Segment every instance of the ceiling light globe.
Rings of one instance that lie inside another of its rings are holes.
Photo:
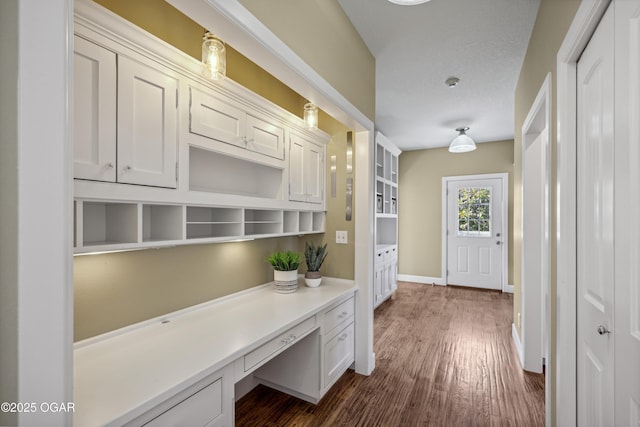
[[[472,138],[466,135],[466,131],[470,128],[457,128],[456,130],[460,133],[451,143],[449,147],[448,151],[454,153],[461,153],[468,152],[472,151],[476,149],[476,145]]]

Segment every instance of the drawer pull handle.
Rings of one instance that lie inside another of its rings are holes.
[[[281,340],[281,344],[283,345],[287,345],[291,343],[296,340],[297,336],[293,334]]]
[[[348,314],[348,312],[344,311],[337,317],[342,318],[343,318],[347,316]]]
[[[343,333],[339,338],[338,340],[340,341],[344,341],[348,336],[348,334],[347,333]]]

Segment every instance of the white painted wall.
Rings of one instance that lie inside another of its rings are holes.
[[[71,212],[71,180],[68,90],[69,70],[68,48],[72,7],[72,0],[8,0],[0,5],[0,37],[2,41],[2,94],[0,108],[3,118],[1,134],[0,162],[2,178],[0,197],[2,228],[0,236],[1,295],[0,301],[1,325],[0,401],[36,403],[36,412],[16,414],[0,414],[0,425],[62,426],[71,424],[71,414],[46,412],[43,403],[72,401]]]

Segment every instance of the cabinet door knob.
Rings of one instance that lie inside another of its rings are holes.
[[[133,169],[132,168],[130,165],[126,165],[124,168],[125,171],[129,171]]]
[[[608,334],[612,332],[605,327],[606,326],[600,325],[599,325],[597,329],[598,334],[601,335]]]
[[[115,168],[114,167],[113,163],[112,162],[108,162],[110,163],[107,163],[106,168],[111,169]]]

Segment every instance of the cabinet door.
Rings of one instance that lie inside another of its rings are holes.
[[[118,182],[174,188],[177,184],[176,170],[177,164],[177,119],[178,81],[167,68],[148,62],[141,62],[119,55],[118,62],[118,174]]]
[[[322,203],[324,199],[324,151],[322,146],[309,142],[308,141],[306,149],[304,166],[306,182],[307,202],[314,203]]]
[[[246,124],[246,149],[282,160],[284,157],[284,129],[281,127],[261,119],[248,114]]]
[[[375,268],[374,294],[374,307],[378,305],[383,301],[384,297],[383,293],[384,283],[385,282],[384,277],[384,266],[376,265]]]
[[[305,149],[303,140],[299,139],[292,135],[290,143],[289,160],[289,200],[296,201],[306,201],[306,195],[304,177],[305,176],[304,167]]]
[[[245,147],[246,113],[226,102],[191,86],[190,91],[190,132],[209,138],[238,146]]]
[[[324,345],[324,378],[323,387],[327,387],[334,383],[346,370],[353,362],[354,358],[354,324],[352,323]]]
[[[314,143],[292,133],[290,144],[290,163],[289,172],[290,188],[289,199],[295,201],[299,201],[311,203],[322,203],[324,200],[324,148],[320,145]]]
[[[115,182],[116,178],[116,54],[75,35],[74,40],[74,177],[84,179]]]

